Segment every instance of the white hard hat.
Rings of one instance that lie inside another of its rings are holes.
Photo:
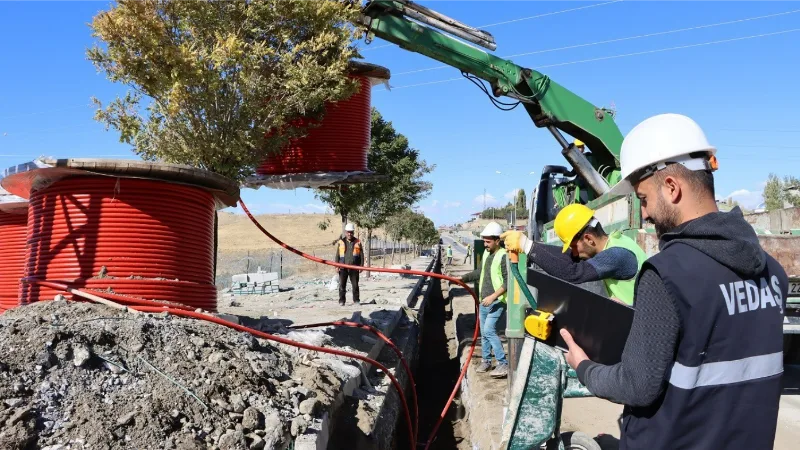
[[[345,231],[355,231],[355,228],[353,224],[351,223],[347,223],[345,227]]]
[[[490,222],[484,229],[481,233],[481,237],[494,236],[500,236],[503,232],[501,227],[498,223],[494,222]]]
[[[709,143],[703,131],[695,121],[684,115],[668,113],[650,117],[633,128],[624,139],[620,150],[621,180],[610,190],[610,195],[614,196],[627,194],[633,191],[632,183],[640,181],[643,175],[665,168],[667,162],[680,163],[691,170],[711,170],[707,157],[716,154],[716,148]]]

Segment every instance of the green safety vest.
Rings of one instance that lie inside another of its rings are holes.
[[[491,265],[490,272],[493,289],[496,291],[501,287],[505,286],[502,275],[502,269],[501,265],[502,261],[502,256],[507,254],[505,248],[501,248],[496,251]],[[485,250],[483,256],[483,264],[480,276],[479,289],[478,295],[480,296],[483,291],[482,286],[486,266],[485,262],[490,254],[488,250]],[[506,303],[506,292],[497,299],[503,303]]]
[[[447,256],[452,258],[453,254],[452,248],[448,247],[447,250]]]
[[[633,306],[635,284],[637,276],[635,276],[629,280],[605,279],[603,281],[609,296],[617,298],[629,306]],[[643,264],[648,257],[645,253],[634,240],[622,234],[622,231],[616,231],[610,234],[605,249],[616,247],[624,248],[634,253],[637,260],[637,275]]]

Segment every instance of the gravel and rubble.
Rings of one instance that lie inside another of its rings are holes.
[[[136,315],[94,304],[53,301],[23,306],[0,315],[0,449],[73,449],[158,448],[171,449],[287,449],[296,436],[319,429],[323,415],[347,380],[361,375],[357,365],[349,359],[316,353],[274,343],[214,324],[162,314]],[[290,338],[329,345],[331,337],[319,331],[292,331]]]

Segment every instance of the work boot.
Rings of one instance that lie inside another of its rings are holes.
[[[487,372],[492,368],[491,363],[490,361],[484,361],[486,360],[482,361],[478,368],[475,370],[479,373],[483,373]]]
[[[508,374],[508,364],[506,363],[500,363],[490,374],[490,376],[494,378],[505,378]]]

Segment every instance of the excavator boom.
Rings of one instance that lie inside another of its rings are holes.
[[[495,97],[503,96],[519,100],[537,127],[546,128],[552,133],[562,147],[562,153],[570,162],[577,173],[597,195],[603,195],[619,178],[619,153],[623,137],[613,118],[613,112],[596,106],[555,82],[547,76],[535,70],[517,65],[512,61],[498,57],[454,37],[455,36],[490,50],[497,48],[493,36],[488,32],[473,28],[408,0],[374,0],[366,3],[362,11],[361,23],[369,34],[393,43],[407,50],[424,55],[488,82]],[[583,141],[592,152],[591,162],[564,138],[561,132]],[[601,167],[612,168],[603,177],[599,171]]]

